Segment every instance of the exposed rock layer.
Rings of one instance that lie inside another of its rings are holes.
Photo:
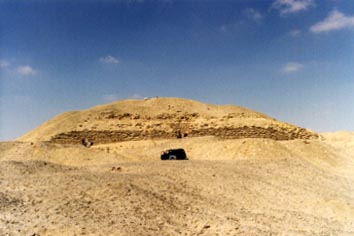
[[[205,104],[185,99],[167,98],[156,98],[147,100],[131,100],[121,101],[106,105],[98,106],[84,111],[64,113],[48,121],[39,127],[20,138],[19,141],[48,141],[67,144],[80,144],[84,140],[98,144],[151,139],[173,139],[177,138],[211,136],[228,139],[253,138],[266,138],[277,140],[310,139],[317,138],[317,134],[303,128],[279,121],[265,115],[245,108],[234,106],[221,106]]]
[[[268,138],[276,140],[310,139],[319,137],[316,134],[309,132],[304,129],[292,130],[278,130],[274,128],[265,128],[253,126],[249,127],[245,126],[243,127],[239,127],[229,128],[225,127],[221,128],[208,128],[196,130],[192,130],[189,132],[184,133],[179,130],[174,130],[169,132],[162,130],[138,131],[140,130],[121,130],[111,131],[107,130],[97,131],[73,131],[66,133],[62,133],[55,136],[50,140],[53,142],[67,144],[80,144],[84,138],[95,144],[109,143],[127,141],[134,141],[148,139],[167,139],[189,137],[214,136],[229,139],[252,138]]]

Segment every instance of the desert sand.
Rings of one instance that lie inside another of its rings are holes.
[[[56,117],[14,141],[0,143],[0,235],[56,235],[255,235],[354,235],[354,132],[318,133],[279,121],[257,112],[234,106],[215,106],[182,99],[159,99],[122,101],[85,110],[65,113]],[[184,148],[190,160],[183,161],[160,161],[160,152],[170,148]],[[95,144],[89,148],[83,146],[79,141],[86,136]]]

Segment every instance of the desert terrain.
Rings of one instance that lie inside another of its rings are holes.
[[[318,133],[280,121],[263,114],[242,107],[209,105],[189,100],[170,98],[154,98],[146,100],[127,100],[99,106],[82,111],[67,112],[52,119],[14,141],[0,142],[0,235],[52,236],[69,235],[221,235],[354,235],[354,132]],[[160,161],[160,152],[172,148],[185,148],[189,160]],[[94,144],[89,148],[81,144],[84,138]]]

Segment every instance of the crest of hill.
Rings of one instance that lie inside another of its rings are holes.
[[[82,138],[88,138],[98,143],[103,143],[146,139],[165,138],[173,138],[177,135],[204,136],[219,134],[214,136],[220,136],[228,132],[229,139],[236,132],[257,137],[257,132],[264,132],[259,129],[268,129],[268,133],[289,130],[289,138],[285,137],[279,139],[290,139],[297,138],[297,135],[292,135],[290,131],[305,133],[303,129],[292,125],[277,121],[261,113],[250,110],[242,107],[229,105],[211,105],[191,100],[176,98],[152,98],[141,100],[123,100],[104,105],[99,105],[89,109],[81,111],[66,112],[57,116],[41,125],[18,139],[20,141],[53,141],[61,143],[79,143]],[[231,130],[237,127],[239,130],[235,131],[231,132]],[[266,134],[262,134],[258,137],[266,136]],[[247,127],[246,131],[241,127]]]
[[[87,112],[114,111],[120,113],[127,113],[143,115],[156,116],[164,113],[168,113],[170,114],[178,112],[179,113],[197,113],[201,116],[206,118],[217,117],[221,117],[230,113],[235,113],[239,114],[244,113],[251,117],[257,117],[270,118],[265,115],[245,108],[239,106],[229,105],[215,105],[207,104],[192,100],[179,98],[149,98],[151,99],[139,100],[125,100],[114,102],[110,104],[100,105],[84,111]]]

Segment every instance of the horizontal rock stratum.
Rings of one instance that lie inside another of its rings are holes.
[[[266,115],[242,107],[229,105],[210,105],[191,100],[176,98],[151,98],[142,100],[124,100],[105,105],[100,105],[86,110],[63,113],[46,122],[18,139],[20,141],[48,141],[65,144],[80,144],[84,138],[96,144],[152,139],[169,139],[195,137],[212,136],[228,139],[253,138],[266,138],[276,140],[313,139],[320,137],[316,133],[294,125],[278,121]]]

